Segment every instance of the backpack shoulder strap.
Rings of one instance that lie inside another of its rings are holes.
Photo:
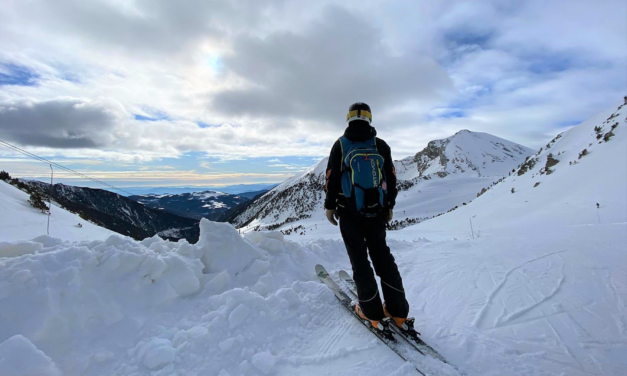
[[[352,143],[349,139],[342,135],[339,139],[341,148],[342,156],[341,163],[341,167],[340,171],[342,172],[343,171],[345,166],[344,167],[345,161],[344,163],[345,154],[345,150],[348,150],[352,144]]]
[[[368,141],[373,147],[374,145],[375,150],[377,150],[378,152],[377,140],[376,136],[374,137],[370,140]]]

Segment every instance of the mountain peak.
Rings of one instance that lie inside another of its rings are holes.
[[[529,148],[487,133],[475,132],[464,129],[447,138],[429,142],[427,146],[413,157],[397,162],[397,171],[399,178],[407,180],[422,178],[429,179],[433,177],[444,177],[451,174],[483,177],[488,176],[503,176],[524,161],[526,157],[532,155],[535,151]]]
[[[477,133],[475,132],[470,132],[472,131],[465,129],[463,129],[459,131],[454,134],[454,136],[465,133]]]

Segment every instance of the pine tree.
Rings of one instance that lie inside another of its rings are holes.
[[[7,182],[9,182],[11,179],[11,177],[8,172],[4,171],[0,171],[0,180]]]
[[[33,207],[40,210],[44,213],[48,212],[49,208],[45,202],[43,200],[39,192],[35,191],[31,195],[29,200],[28,201]]]

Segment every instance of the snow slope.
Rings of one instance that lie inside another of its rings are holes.
[[[496,234],[504,228],[524,226],[540,231],[549,223],[553,226],[620,225],[627,222],[627,144],[627,104],[603,113],[559,135],[512,174],[468,205],[446,216],[423,224],[420,231],[438,232],[441,227],[448,233],[453,230],[460,236],[470,235],[469,218],[473,218],[474,225],[482,232]],[[598,140],[595,127],[599,127],[601,136],[610,133],[613,124],[617,124],[609,141]],[[547,174],[546,166],[549,154],[556,163]],[[578,157],[585,148],[589,154]]]
[[[48,216],[40,211],[34,208],[28,203],[29,195],[22,191],[0,180],[0,248],[3,242],[31,239],[39,235],[46,234],[47,228]],[[97,226],[57,206],[53,202],[50,220],[50,235],[72,241],[77,240],[102,240],[114,233],[113,232]],[[82,228],[77,227],[78,222],[82,224]]]
[[[465,364],[468,374],[498,375],[505,371],[513,375],[627,375],[627,279],[627,131],[627,107],[622,105],[577,126],[557,137],[519,169],[469,204],[443,216],[388,234],[397,242],[391,242],[399,268],[408,284],[408,298],[414,305],[413,314],[426,325],[427,340],[436,342],[445,349],[456,348],[450,356],[455,364]],[[548,154],[560,161],[547,169]],[[606,143],[603,138],[615,124],[614,135]],[[584,148],[590,153],[579,158]]]
[[[483,231],[480,238],[456,238],[454,228],[444,240],[448,227],[442,220],[436,236],[422,229],[429,221],[399,232],[391,232],[389,243],[404,281],[407,298],[411,305],[410,314],[414,316],[425,341],[436,345],[441,353],[467,375],[488,376],[515,375],[568,376],[599,375],[627,375],[627,360],[624,355],[627,350],[627,253],[627,229],[625,225],[554,227],[545,221],[543,231],[536,232],[524,227],[508,229],[505,225],[501,231],[490,234]],[[404,231],[406,236],[405,241],[395,239]],[[450,214],[438,218],[443,220]]]
[[[321,209],[324,198],[325,171],[329,158],[325,158],[318,163],[302,173],[291,178],[272,189],[254,202],[240,215],[233,222],[236,227],[245,227],[245,230],[262,228],[272,230],[294,222],[309,218]]]

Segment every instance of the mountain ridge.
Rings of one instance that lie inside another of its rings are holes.
[[[197,241],[200,233],[197,220],[182,217],[171,213],[149,208],[135,201],[107,190],[71,186],[59,183],[52,185],[38,181],[14,179],[34,190],[39,191],[42,197],[52,196],[53,201],[65,209],[78,215],[102,227],[140,240],[158,235],[165,239],[176,240],[185,239],[191,242]]]
[[[507,176],[512,169],[524,162],[525,157],[534,153],[533,149],[484,133],[463,130],[448,138],[431,141],[425,148],[412,157],[394,161],[398,179],[397,187],[400,193],[411,190],[410,194],[419,194],[420,189],[411,189],[421,181],[439,178],[468,178],[471,184],[466,184],[463,193],[451,189],[450,193],[459,196],[450,206],[444,208],[440,205],[437,210],[428,216],[433,216],[447,211],[472,199],[475,193],[483,187],[491,184],[493,180],[481,180],[485,178]],[[317,212],[323,212],[325,174],[328,158],[324,159],[304,172],[291,178],[280,184],[250,204],[247,209],[231,221],[237,227],[251,229],[277,229],[289,224],[293,227],[297,222],[311,218]],[[479,151],[483,146],[489,147],[489,151]],[[403,196],[399,194],[398,202]]]
[[[153,209],[168,211],[177,215],[198,220],[205,218],[215,221],[219,221],[232,209],[251,200],[241,195],[236,195],[210,190],[196,192],[175,194],[158,194],[136,195],[127,197]]]

